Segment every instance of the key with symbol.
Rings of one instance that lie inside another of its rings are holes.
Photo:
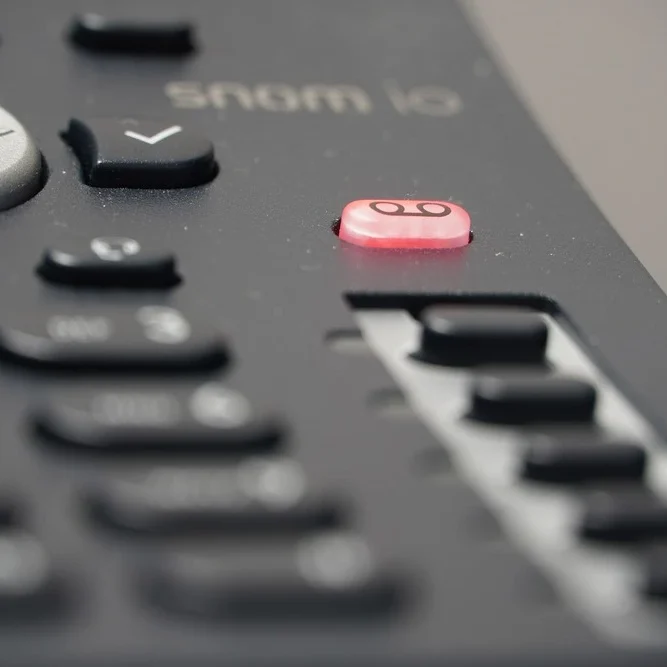
[[[177,124],[155,120],[140,120],[124,118],[72,119],[63,137],[72,148],[80,161],[82,177],[86,184],[97,187],[164,188],[192,187],[206,183],[214,178],[218,170],[214,155],[213,145],[208,139]]]
[[[154,560],[143,563],[139,571],[140,588],[149,601],[172,613],[204,617],[236,620],[295,621],[334,619],[353,623],[364,617],[392,613],[401,602],[403,590],[402,578],[394,569],[378,563],[376,556],[364,540],[353,534],[325,533],[300,540],[294,544],[284,543],[255,548],[251,546],[229,547],[222,551],[167,551]]]
[[[46,249],[36,272],[43,278],[51,282],[83,287],[131,288],[135,289],[150,288],[168,288],[180,283],[180,277],[176,269],[176,261],[173,253],[165,249],[148,245],[130,237],[107,237],[101,236],[88,241],[73,239],[59,247]]]
[[[64,370],[120,372],[124,371],[185,372],[216,368],[224,364],[228,357],[225,340],[218,332],[205,324],[194,320],[174,308],[160,305],[149,305],[138,308],[88,308],[26,313],[0,326],[0,356],[13,362],[46,370]]]
[[[330,527],[337,522],[341,514],[339,503],[331,497],[308,489],[305,475],[298,464],[288,459],[252,457],[227,465],[189,467],[163,466],[119,474],[105,481],[98,481],[85,490],[84,496],[89,514],[102,526],[135,535],[154,536],[168,536],[210,534],[292,535],[315,529]]]
[[[198,386],[166,387],[162,384],[124,382],[60,392],[37,405],[33,412],[33,422],[39,432],[54,446],[67,447],[92,453],[125,456],[156,454],[189,456],[195,453],[226,457],[271,452],[279,445],[284,429],[282,420],[274,414],[253,405],[244,395],[217,382],[211,382]],[[271,483],[275,503],[276,480],[274,471]],[[292,472],[290,486],[300,483]]]

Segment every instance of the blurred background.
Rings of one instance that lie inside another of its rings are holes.
[[[480,28],[496,57],[556,148],[590,195],[663,289],[667,291],[667,263],[663,244],[667,245],[667,6],[667,0],[463,0],[463,5]]]

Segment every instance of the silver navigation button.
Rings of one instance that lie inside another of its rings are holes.
[[[39,191],[41,184],[41,173],[42,169],[41,156],[35,144],[22,125],[8,112],[0,107],[0,210],[5,210],[22,203],[33,196]]]

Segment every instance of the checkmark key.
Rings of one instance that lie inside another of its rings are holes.
[[[213,179],[218,171],[212,143],[205,137],[182,126],[158,120],[138,120],[123,118],[102,118],[98,119],[72,119],[63,137],[73,150],[80,162],[83,181],[90,186],[99,187],[150,188],[180,188],[201,185]]]
[[[128,130],[124,132],[125,136],[145,143],[149,145],[154,145],[178,133],[182,132],[182,128],[180,126],[174,125],[157,133],[152,136],[148,136],[132,131]]]

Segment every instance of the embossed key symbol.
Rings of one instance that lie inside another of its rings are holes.
[[[470,215],[460,206],[448,201],[422,200],[368,200],[351,201],[343,210],[338,234],[341,239],[349,243],[368,248],[389,249],[450,249],[462,247],[471,242]]]
[[[144,336],[153,342],[170,345],[175,345],[183,343],[189,339],[191,334],[191,326],[182,314],[176,310],[168,307],[156,306],[146,306],[138,310],[136,317],[137,321],[144,327]]]
[[[413,212],[407,211],[405,206],[395,201],[373,201],[368,206],[375,211],[384,215],[399,216],[426,217],[443,217],[449,215],[452,211],[450,207],[440,202],[423,202],[417,203],[415,207],[418,212]],[[427,207],[439,209],[435,211],[430,211]],[[387,207],[393,207],[393,210],[386,210]]]
[[[135,240],[130,238],[116,237],[101,237],[93,239],[91,243],[91,249],[101,260],[116,262],[121,261],[127,257],[133,256],[139,253],[141,249],[140,244]]]

